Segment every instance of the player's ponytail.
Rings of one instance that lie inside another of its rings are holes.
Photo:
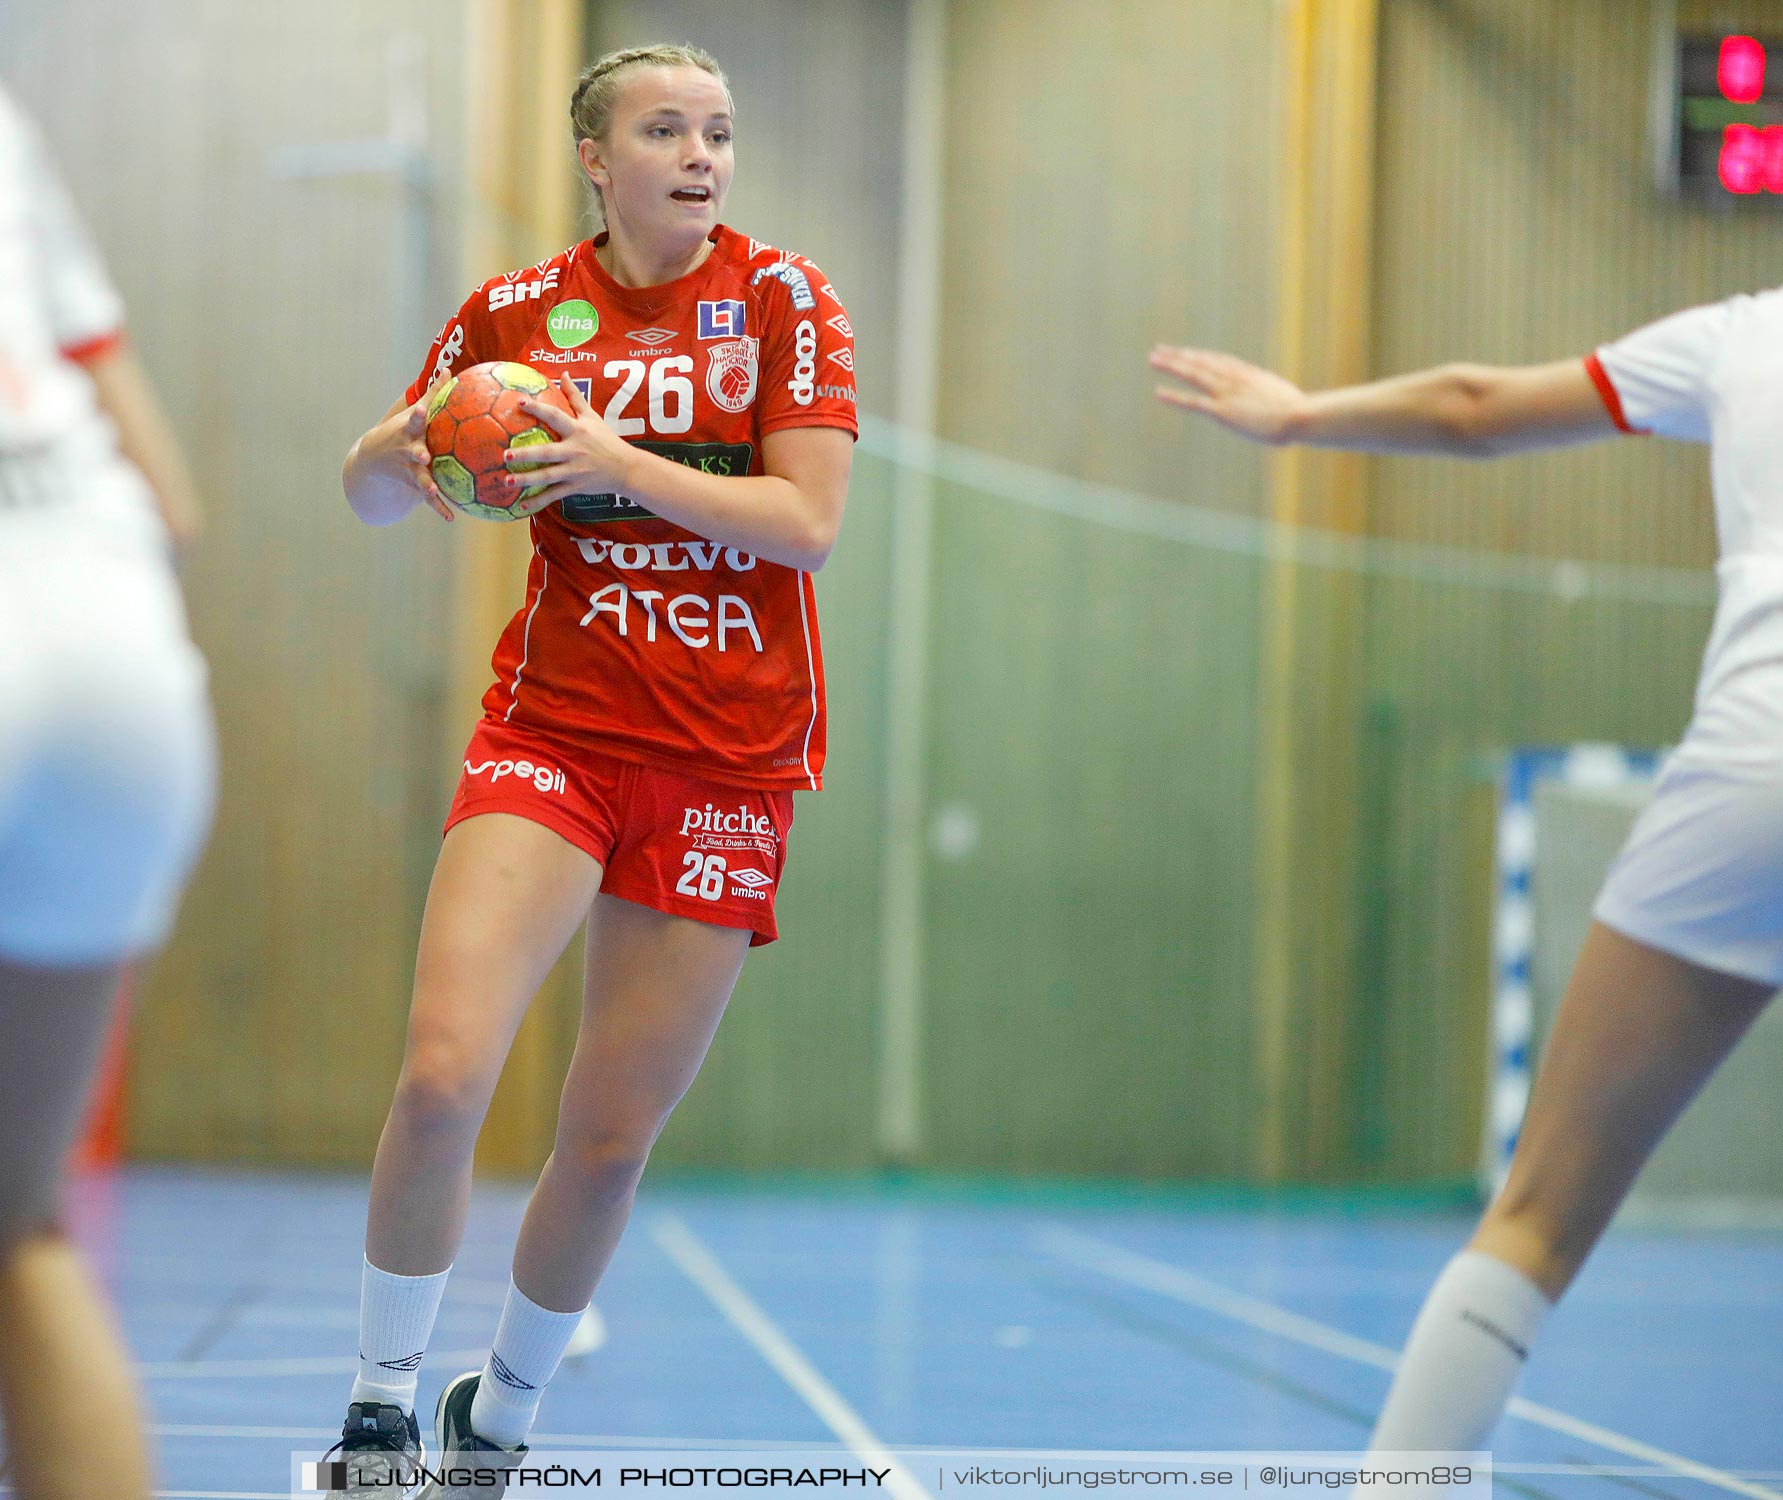
[[[584,139],[605,140],[610,129],[620,86],[619,74],[631,66],[695,66],[714,76],[729,96],[728,79],[712,55],[690,44],[657,44],[646,47],[612,51],[582,70],[573,92],[569,111],[574,141],[578,144]],[[597,219],[604,225],[604,206],[599,189],[591,184]]]

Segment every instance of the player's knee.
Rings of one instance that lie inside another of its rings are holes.
[[[473,1141],[482,1121],[491,1092],[487,1068],[471,1051],[443,1039],[435,1039],[412,1048],[399,1080],[393,1109],[412,1136],[446,1145],[458,1144],[467,1138]]]
[[[559,1140],[554,1147],[554,1164],[561,1169],[572,1187],[584,1196],[590,1206],[604,1206],[623,1202],[635,1191],[644,1171],[655,1136],[655,1129],[622,1129]]]

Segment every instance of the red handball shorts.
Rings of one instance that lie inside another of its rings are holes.
[[[775,898],[794,812],[791,792],[746,789],[617,759],[598,750],[486,718],[473,733],[444,830],[481,813],[500,812],[522,817],[554,831],[601,863],[601,891],[663,912],[752,932],[752,947],[776,940]]]

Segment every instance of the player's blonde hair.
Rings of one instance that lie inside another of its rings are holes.
[[[693,45],[660,43],[645,47],[616,50],[602,57],[580,72],[569,109],[574,141],[605,140],[610,129],[624,71],[635,66],[698,67],[715,77],[730,100],[728,79],[715,59],[706,51]],[[589,182],[597,222],[605,224],[604,202],[599,188]]]

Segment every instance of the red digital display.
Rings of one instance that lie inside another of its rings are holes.
[[[1677,32],[1675,59],[1668,69],[1669,105],[1655,125],[1662,140],[1669,135],[1673,148],[1658,172],[1661,191],[1703,202],[1783,205],[1783,69],[1768,66],[1772,55],[1783,59],[1783,35],[1705,30]]]
[[[1766,53],[1763,44],[1751,36],[1733,35],[1722,39],[1719,57],[1718,81],[1723,96],[1734,103],[1754,104],[1763,96],[1766,71]]]
[[[1783,126],[1761,126],[1738,122],[1725,125],[1718,165],[1719,182],[1732,194],[1749,195],[1766,192],[1783,194]],[[1721,41],[1716,78],[1723,98],[1731,104],[1752,105],[1763,99],[1766,77],[1766,48],[1755,37],[1732,34]]]

